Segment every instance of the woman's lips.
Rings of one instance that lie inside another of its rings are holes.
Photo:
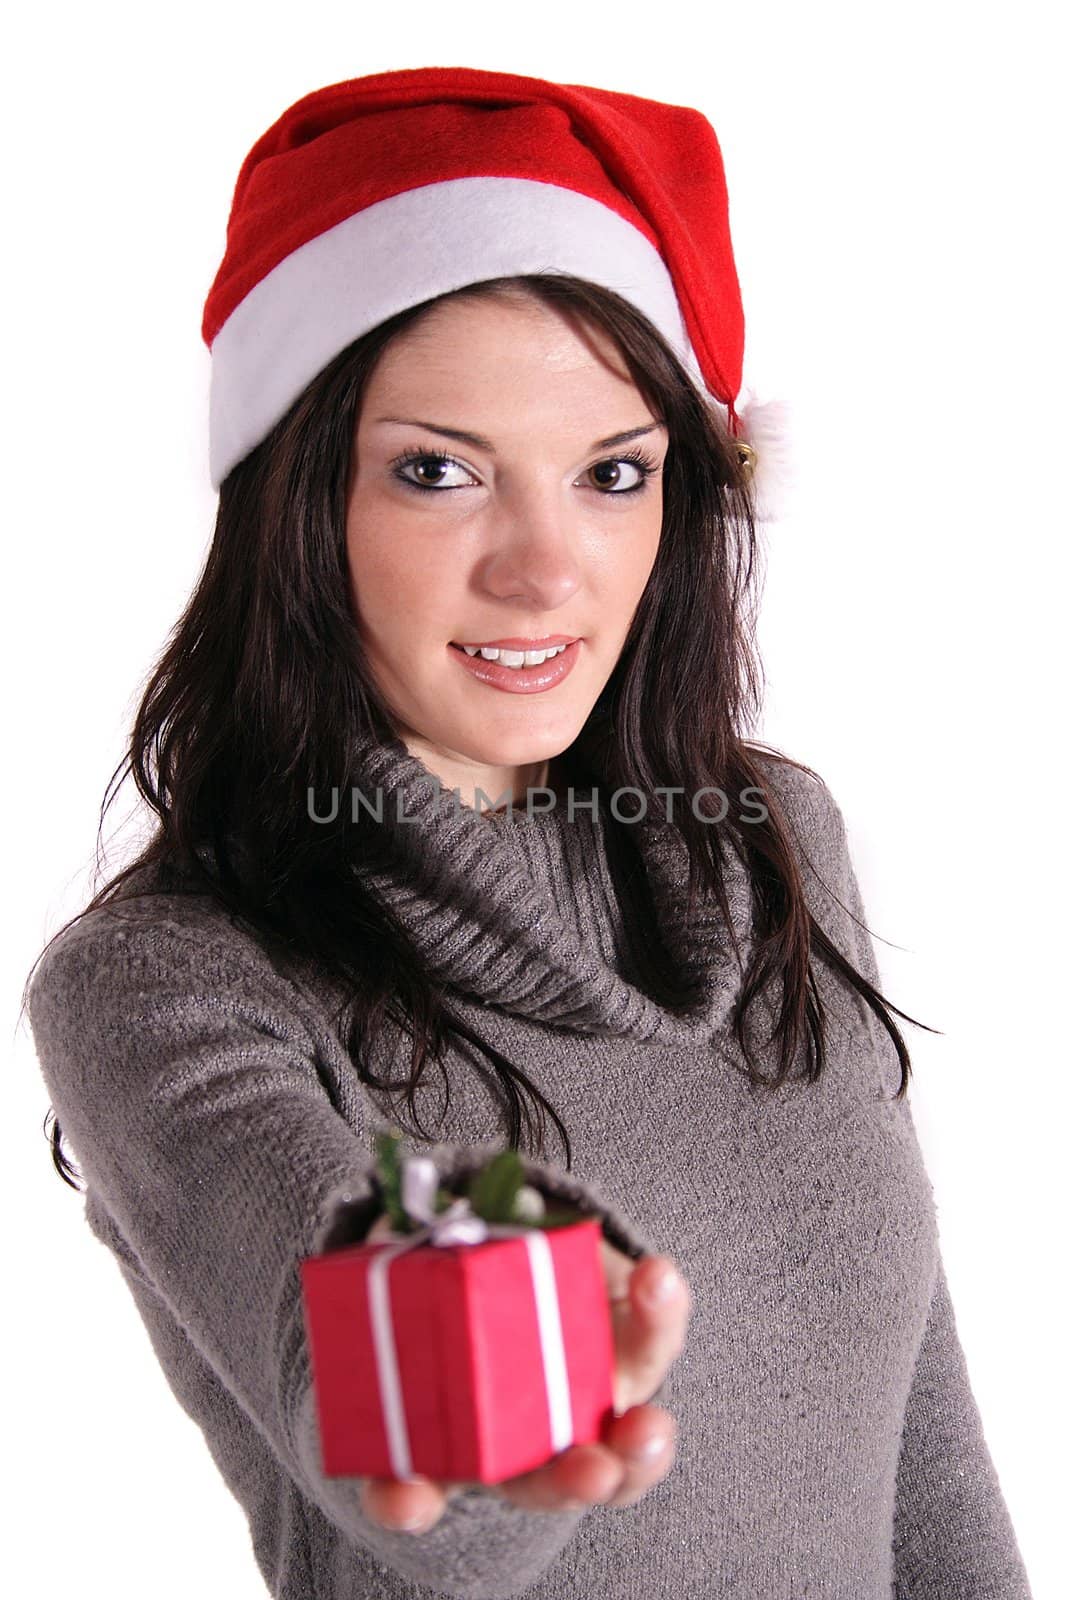
[[[560,654],[538,666],[509,668],[496,661],[490,661],[478,655],[470,656],[459,646],[453,643],[446,646],[450,653],[471,676],[487,686],[514,694],[525,694],[541,692],[556,686],[568,676],[573,669],[583,641],[579,638],[566,647]]]
[[[565,646],[575,642],[575,636],[557,634],[538,639],[530,639],[515,637],[500,638],[487,641],[450,641],[462,648],[503,648],[513,650],[531,651]]]

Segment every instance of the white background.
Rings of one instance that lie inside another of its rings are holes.
[[[7,1559],[24,1565],[16,1593],[184,1600],[191,1592],[263,1600],[244,1519],[163,1378],[114,1263],[84,1225],[81,1200],[54,1175],[41,1125],[48,1103],[26,1026],[15,1029],[23,979],[46,938],[87,900],[99,809],[147,674],[198,575],[216,504],[207,477],[208,355],[199,335],[202,304],[222,254],[233,181],[248,147],[295,98],[332,81],[398,67],[465,64],[611,88],[701,108],[722,141],[748,329],[746,383],[791,402],[800,471],[789,519],[769,528],[761,644],[769,684],[762,737],[821,772],[844,810],[865,901],[889,998],[942,1034],[904,1028],[916,1067],[912,1101],[938,1204],[942,1247],[974,1390],[1038,1600],[1062,1594],[1063,1337],[1054,1296],[1063,1284],[1062,769],[1061,580],[1064,315],[1062,65],[1051,4],[795,4],[604,6],[269,4],[26,7],[9,27],[4,104],[6,442],[8,806],[4,970],[13,1049],[5,1114]]]

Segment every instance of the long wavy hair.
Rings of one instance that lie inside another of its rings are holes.
[[[430,1061],[439,1064],[448,1109],[447,1044],[473,1063],[497,1096],[510,1146],[543,1153],[550,1118],[570,1167],[571,1144],[562,1118],[528,1075],[458,1018],[424,967],[401,922],[362,885],[354,864],[383,865],[384,830],[373,816],[312,821],[306,799],[310,787],[356,784],[355,741],[395,737],[387,708],[368,671],[349,597],[345,529],[361,398],[388,344],[443,299],[525,295],[606,333],[622,353],[644,399],[669,430],[660,548],[623,649],[592,715],[610,732],[617,781],[640,792],[658,821],[656,789],[715,787],[728,798],[731,817],[744,789],[761,786],[755,750],[784,761],[781,752],[742,737],[758,713],[764,684],[753,632],[760,553],[746,456],[649,321],[625,299],[582,278],[551,272],[482,281],[405,310],[350,344],[312,381],[266,438],[232,469],[220,488],[214,536],[201,576],[146,685],[123,759],[112,775],[101,807],[97,851],[109,807],[128,774],[157,820],[148,844],[48,941],[27,979],[56,938],[92,910],[135,894],[187,891],[212,895],[270,948],[311,962],[341,986],[337,1022],[361,1080],[385,1096],[405,1130],[429,1138],[417,1101]],[[815,1083],[825,1062],[824,1010],[812,966],[813,949],[859,993],[894,1041],[904,1096],[911,1071],[908,1050],[890,1012],[925,1029],[885,999],[822,931],[808,907],[787,826],[771,792],[760,789],[767,818],[739,830],[755,906],[752,954],[732,1021],[749,1078],[772,1089],[782,1086],[801,1045],[804,1076]],[[672,819],[689,848],[689,908],[699,894],[713,894],[730,927],[719,832],[682,805]],[[781,982],[777,1071],[766,1078],[750,1049],[744,1019],[759,993]],[[388,1017],[412,1039],[408,1069],[387,1079],[371,1069],[375,1036]],[[52,1163],[65,1182],[80,1187],[50,1106]],[[670,972],[650,970],[644,980],[661,1005],[684,1001]]]

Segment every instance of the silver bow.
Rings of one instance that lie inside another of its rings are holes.
[[[397,1237],[412,1237],[414,1241],[440,1246],[483,1243],[489,1236],[489,1225],[473,1211],[467,1197],[458,1198],[442,1212],[437,1213],[434,1208],[439,1183],[437,1171],[432,1161],[424,1157],[410,1157],[402,1162],[401,1183],[401,1201],[406,1214],[423,1225],[414,1236],[397,1235]]]

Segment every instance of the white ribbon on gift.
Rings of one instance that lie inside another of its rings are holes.
[[[541,1229],[489,1223],[474,1213],[467,1198],[458,1198],[441,1214],[433,1211],[439,1178],[431,1160],[415,1156],[402,1162],[401,1197],[405,1213],[424,1225],[411,1235],[385,1234],[378,1236],[396,1241],[374,1255],[368,1269],[368,1296],[372,1334],[390,1464],[395,1478],[408,1481],[414,1476],[388,1289],[388,1272],[393,1259],[411,1249],[427,1243],[440,1247],[481,1243],[490,1238],[523,1237],[527,1252],[536,1309],[553,1453],[557,1453],[573,1441],[573,1415],[554,1264],[548,1243]]]

